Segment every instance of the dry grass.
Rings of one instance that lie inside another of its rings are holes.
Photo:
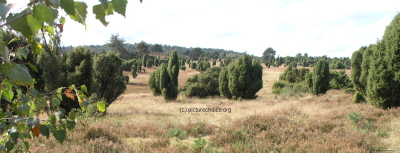
[[[147,85],[148,74],[155,69],[147,69],[145,73],[140,73],[136,79],[131,78],[124,95],[110,106],[105,117],[85,121],[86,127],[79,125],[63,146],[51,141],[42,138],[32,143],[33,152],[110,152],[114,149],[120,152],[194,152],[201,151],[224,152],[269,152],[273,151],[282,152],[368,152],[369,149],[400,148],[400,121],[399,117],[400,109],[383,110],[375,108],[367,104],[351,104],[352,95],[345,93],[341,90],[332,90],[320,97],[315,97],[309,94],[302,94],[302,97],[288,97],[284,98],[271,94],[272,83],[278,79],[279,75],[285,68],[267,68],[263,65],[264,69],[263,76],[264,86],[258,93],[259,97],[253,100],[233,101],[220,97],[215,97],[206,99],[188,98],[179,94],[177,101],[167,103],[160,97],[154,97]],[[230,108],[232,112],[201,112],[181,113],[180,108]],[[180,71],[179,80],[179,87],[182,88],[187,78],[199,72],[188,68],[186,71]],[[201,135],[207,143],[199,149],[195,142],[197,135]],[[356,114],[361,112],[361,117],[355,124],[348,114]],[[168,135],[174,130],[184,132],[172,137]],[[103,134],[95,135],[96,131]]]

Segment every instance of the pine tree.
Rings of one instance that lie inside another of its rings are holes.
[[[317,95],[325,94],[329,88],[329,64],[328,62],[324,60],[320,60],[316,65],[314,68],[313,77],[312,76],[313,82],[312,94]]]

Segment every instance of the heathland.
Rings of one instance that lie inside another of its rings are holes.
[[[47,140],[42,136],[31,142],[31,151],[36,152],[107,152],[115,151],[122,152],[258,152],[276,151],[281,152],[366,152],[370,150],[395,149],[400,147],[400,130],[396,127],[400,125],[400,109],[396,108],[385,110],[361,103],[352,103],[353,94],[342,90],[330,90],[322,96],[314,96],[310,93],[283,93],[279,95],[272,94],[272,84],[279,79],[279,75],[284,71],[285,67],[274,67],[268,68],[263,65],[263,88],[257,93],[258,97],[252,100],[229,100],[223,97],[215,97],[203,99],[197,98],[188,98],[182,94],[178,95],[177,101],[167,102],[160,96],[156,97],[152,95],[149,87],[147,86],[149,74],[156,69],[148,69],[144,72],[139,73],[135,79],[130,76],[126,91],[111,105],[107,109],[107,114],[94,117],[82,118],[82,123],[77,126],[62,145],[51,138]],[[199,112],[181,113],[181,108],[229,108],[232,112]],[[179,72],[179,88],[183,88],[187,78],[200,72],[189,68]],[[123,73],[129,76],[129,71]],[[348,75],[351,70],[347,70]]]

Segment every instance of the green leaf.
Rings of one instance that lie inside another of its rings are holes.
[[[70,15],[75,15],[75,9],[74,0],[61,0],[60,2],[60,6],[63,10],[64,9],[65,12]]]
[[[29,67],[33,70],[38,73],[38,70],[35,65],[34,65],[29,62],[27,63]]]
[[[29,102],[31,100],[29,96],[25,95],[22,97],[22,102],[25,103]]]
[[[38,3],[40,4],[36,4],[33,8],[33,17],[38,20],[41,21],[43,21],[49,23],[51,25],[55,24],[54,23],[54,19],[53,14],[50,8],[50,7],[43,3]]]
[[[64,141],[66,137],[66,130],[56,130],[53,134],[54,137],[62,144]]]
[[[17,108],[18,112],[22,113],[21,114],[21,116],[28,115],[30,110],[30,106],[26,104],[24,104],[22,105]]]
[[[12,142],[17,143],[19,135],[19,132],[15,131],[16,132],[11,132],[10,135]]]
[[[106,110],[106,105],[104,101],[101,101],[97,103],[97,109],[101,112],[105,112]]]
[[[7,45],[8,45],[15,41],[19,41],[21,39],[17,38],[13,38],[13,39],[9,41]]]
[[[58,118],[61,119],[64,117],[65,111],[66,110],[62,109],[60,110],[55,113]]]
[[[101,6],[102,4],[104,8],[107,9],[109,1],[108,3],[108,0],[100,0],[99,1],[101,4]]]
[[[53,106],[57,106],[58,107],[61,103],[60,99],[58,98],[53,98],[51,101],[51,102]]]
[[[73,15],[70,14],[70,18],[84,25],[86,25],[85,21],[86,19],[87,9],[87,5],[83,2],[75,2],[75,14]]]
[[[0,3],[0,20],[4,20],[5,19],[7,14],[10,9],[11,8],[7,6],[6,3]]]
[[[75,128],[76,122],[71,120],[67,120],[66,123],[66,125],[69,131],[73,130]]]
[[[9,50],[8,47],[7,47],[5,42],[1,41],[0,42],[0,54],[6,62],[10,62],[9,54]]]
[[[34,82],[32,82],[32,78],[28,70],[25,65],[12,63],[8,63],[10,64],[2,64],[1,67],[3,72],[10,80],[14,82],[18,85],[30,85]]]
[[[29,118],[25,121],[27,122],[27,126],[33,128],[40,123],[40,120],[37,118]]]
[[[45,136],[46,136],[47,140],[49,137],[50,131],[48,127],[49,126],[45,126],[43,125],[39,127],[39,129],[42,135]]]
[[[53,7],[58,8],[60,5],[60,0],[49,0],[49,1]]]
[[[46,30],[50,35],[54,36],[54,28],[52,26],[48,26],[47,25]]]
[[[116,12],[124,16],[125,17],[126,8],[128,1],[126,0],[112,0],[111,2],[113,5],[115,9],[115,13]]]
[[[101,4],[100,4],[98,5],[93,6],[93,12],[96,16],[96,19],[100,20],[103,25],[106,26],[110,23],[105,20],[106,12],[106,11],[103,5]]]
[[[69,112],[69,117],[71,120],[75,120],[76,118],[75,114],[75,110],[73,110]]]
[[[28,56],[29,50],[26,48],[18,48],[17,50],[17,54],[21,56],[26,59],[27,59],[27,54]]]
[[[58,10],[53,8],[50,8],[50,9],[52,13],[52,18],[53,16],[52,21],[53,24],[50,25],[53,25],[54,23],[54,21],[57,17],[58,19]]]
[[[11,151],[14,147],[14,143],[10,141],[7,141],[5,144],[5,146],[7,151]]]
[[[42,53],[43,49],[41,44],[40,43],[36,43],[36,41],[32,41],[34,42],[31,42],[30,47],[31,47],[31,51],[36,55],[40,55]]]
[[[4,97],[6,100],[11,102],[13,97],[14,97],[14,93],[13,90],[9,89],[4,89],[3,92]]]
[[[63,89],[62,88],[58,88],[57,91],[57,96],[61,101],[62,99],[62,95],[61,94]]]
[[[61,24],[65,24],[65,17],[61,17],[60,20],[60,22]]]
[[[28,13],[28,10],[26,10],[22,11],[22,12],[11,15],[7,18],[7,22],[10,22],[9,24],[12,29],[16,31],[21,32],[21,34],[25,36],[25,37],[32,38],[32,31],[30,27],[30,25],[28,25],[28,16],[20,17]],[[14,22],[11,22],[12,20]]]
[[[82,85],[81,88],[81,90],[85,92],[86,93],[88,93],[86,85]]]
[[[29,142],[25,141],[24,140],[25,151],[27,151],[28,152],[30,147]]]
[[[51,124],[55,124],[56,122],[56,117],[53,113],[52,115],[50,115],[49,119],[48,119]]]
[[[109,2],[108,7],[105,11],[105,14],[108,15],[112,15],[114,11],[114,8],[112,3],[110,3]]]
[[[30,15],[27,15],[27,22],[31,30],[32,34],[36,34],[44,25],[44,21],[38,20],[35,18],[34,18],[32,14],[28,14]]]

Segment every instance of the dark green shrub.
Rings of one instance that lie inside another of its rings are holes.
[[[189,78],[186,82],[185,87],[184,89],[187,97],[195,97],[204,98],[210,96],[219,96],[220,94],[218,87],[219,89],[218,77],[221,70],[221,67],[213,67],[208,69],[204,72],[193,76]]]
[[[67,73],[68,71],[67,78],[67,84],[75,84],[75,86],[77,86],[86,85],[88,88],[88,92],[91,92],[90,88],[92,84],[92,75],[93,71],[92,64],[93,63],[92,56],[89,49],[84,47],[77,47],[72,51],[67,54],[66,63]]]
[[[364,52],[362,57],[363,61],[362,59],[361,70],[362,68],[360,79],[359,77],[360,82],[364,87],[365,88],[361,88],[361,95],[362,93],[365,97],[367,95],[366,91],[367,91],[368,82],[368,78],[369,70],[371,67],[371,61],[373,57],[373,52],[375,52],[377,48],[376,44],[374,45],[370,45]]]
[[[345,72],[345,70],[343,70],[339,72],[335,71],[330,71],[330,77],[329,88],[332,89],[346,89],[353,88],[353,84],[352,82]]]
[[[352,102],[355,103],[361,103],[366,101],[364,97],[360,92],[356,91],[353,97],[353,98]]]
[[[202,72],[206,71],[207,69],[211,67],[210,63],[207,61],[199,61],[196,66],[196,70]]]
[[[180,66],[180,70],[186,71],[184,70],[186,70],[186,66]]]
[[[196,69],[197,65],[197,63],[193,62],[192,62],[190,66],[191,69]]]
[[[301,82],[305,80],[305,75],[311,71],[307,68],[304,68],[298,69],[294,67],[294,69],[290,64],[280,76],[279,79],[280,80],[288,81],[290,83]]]
[[[143,67],[147,67],[146,63],[147,65],[148,55],[146,54],[144,54],[142,58],[142,62],[141,62]]]
[[[356,90],[361,92],[365,91],[365,87],[364,84],[361,83],[360,78],[362,71],[362,65],[363,57],[362,59],[363,53],[366,49],[366,47],[362,47],[357,51],[355,51],[352,55],[352,63],[351,79],[354,85]]]
[[[113,102],[125,91],[126,87],[125,83],[124,82],[124,78],[122,74],[122,70],[121,65],[122,65],[122,61],[118,56],[110,52],[105,55],[100,55],[95,58],[94,67],[94,72],[93,76],[94,86],[95,91],[94,91],[98,96],[106,101],[108,107],[112,102]]]
[[[129,76],[124,75],[124,77],[125,83],[129,83]]]
[[[273,83],[272,89],[281,89],[288,85],[288,82],[284,81],[277,81]]]
[[[328,89],[329,89],[329,63],[324,60],[319,60],[314,69],[313,75],[312,80],[313,78],[313,85],[312,92],[314,95],[318,95],[325,94]]]
[[[138,74],[137,73],[137,69],[136,65],[132,65],[131,70],[131,74],[133,78],[136,78]]]
[[[237,99],[239,98],[246,99],[257,98],[256,94],[262,87],[263,82],[262,81],[262,67],[259,61],[257,60],[252,61],[251,56],[245,54],[240,58],[233,63],[229,64],[229,66],[224,68],[225,69],[221,71],[219,79],[219,86],[221,94],[230,99]]]
[[[136,59],[131,59],[133,60],[124,61],[122,64],[122,69],[125,71],[131,71],[132,64],[133,66],[136,62],[137,63]]]
[[[162,95],[166,101],[175,100],[176,100],[178,93],[177,87],[178,83],[177,79],[179,74],[179,63],[176,51],[172,51],[170,59],[168,63],[168,68],[165,64],[161,64],[161,67],[157,68],[154,72],[150,73],[150,76],[148,84],[152,91],[154,96]]]
[[[73,84],[76,86],[86,85],[89,95],[93,92],[92,89],[92,83],[93,69],[92,65],[93,63],[92,56],[89,49],[85,47],[76,47],[73,51],[69,52],[66,57],[66,71],[67,77],[66,81],[67,85],[71,85]],[[65,109],[68,112],[72,110],[74,108],[80,108],[79,103],[76,101],[72,99],[68,98],[64,97],[66,98],[62,98],[61,105],[61,107]]]
[[[146,66],[147,68],[151,68],[153,65],[154,61],[152,59],[148,59],[146,62]]]
[[[150,88],[151,89],[154,96],[158,96],[161,95],[161,87],[160,89],[161,85],[160,80],[161,69],[163,68],[164,64],[161,64],[159,68],[158,68],[149,75],[149,80],[148,84]]]

